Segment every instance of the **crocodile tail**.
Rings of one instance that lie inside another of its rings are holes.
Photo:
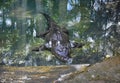
[[[46,18],[48,27],[51,28],[52,28],[51,25],[54,25],[52,24],[56,22],[47,14],[42,12],[41,11],[42,16],[43,14],[45,18]]]

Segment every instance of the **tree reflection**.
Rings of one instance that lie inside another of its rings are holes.
[[[106,55],[110,55],[111,56],[120,54],[120,42],[119,44],[120,38],[119,39],[120,31],[120,1],[118,0],[84,0],[86,1],[80,0],[28,0],[2,0],[0,3],[0,56],[0,63],[8,64],[10,61],[11,65],[15,65],[15,64],[19,65],[20,60],[21,61],[25,62],[27,56],[28,57],[33,61],[29,64],[34,63],[38,63],[35,65],[39,65],[56,64],[56,59],[48,52],[33,53],[29,50],[31,50],[33,46],[37,46],[43,44],[45,40],[33,38],[38,32],[43,32],[47,30],[47,26],[45,18],[39,12],[43,12],[50,15],[61,27],[64,27],[68,29],[70,38],[78,42],[82,42],[86,43],[86,44],[83,49],[77,49],[73,51],[72,56],[74,59],[73,64],[78,63],[76,64],[83,63],[94,63],[103,59]],[[49,57],[53,59],[47,60],[45,59]],[[59,62],[63,65],[64,63]]]

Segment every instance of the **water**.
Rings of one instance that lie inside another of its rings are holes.
[[[24,66],[29,66],[50,65],[55,65],[72,64],[91,63],[89,64],[95,63],[104,59],[106,55],[110,55],[111,56],[115,55],[120,52],[119,45],[119,38],[120,32],[119,28],[120,18],[120,8],[119,6],[120,2],[119,0],[113,1],[115,0],[84,0],[86,1],[78,0],[74,0],[76,1],[70,0],[53,0],[55,1],[49,0],[8,0],[10,1],[3,0],[0,4],[0,64],[3,65]],[[65,63],[61,61],[60,61],[52,54],[48,51],[32,52],[31,50],[35,47],[39,46],[45,43],[44,39],[39,38],[35,38],[36,34],[40,32],[43,32],[47,30],[47,25],[46,20],[42,14],[39,13],[41,12],[45,12],[45,13],[50,15],[55,21],[59,26],[64,27],[69,30],[69,37],[71,41],[73,40],[77,42],[85,43],[85,46],[82,48],[72,49],[71,57],[72,56],[73,57],[72,62]]]

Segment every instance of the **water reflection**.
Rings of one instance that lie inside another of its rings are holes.
[[[39,52],[35,53],[31,52],[31,49],[36,46],[38,46],[44,43],[45,42],[43,39],[39,39],[35,38],[36,34],[40,32],[43,32],[47,30],[47,26],[45,18],[38,12],[44,12],[48,14],[62,27],[68,28],[69,32],[70,39],[78,42],[82,42],[86,44],[82,49],[78,49],[74,50],[72,54],[71,54],[73,58],[73,64],[88,63],[94,63],[101,60],[106,56],[104,55],[108,55],[112,56],[119,52],[119,37],[120,16],[119,18],[120,12],[120,6],[119,8],[120,1],[118,0],[90,0],[86,1],[78,0],[64,0],[66,1],[58,0],[51,1],[45,0],[31,0],[22,0],[24,1],[18,0],[12,0],[6,1],[6,0],[0,3],[0,63],[6,65],[33,66],[43,65],[47,65],[66,64],[62,62],[57,60],[51,53],[44,51],[46,52]],[[62,2],[62,7],[61,5]]]
[[[6,27],[10,27],[12,24],[12,22],[10,18],[6,18],[5,23],[6,23]]]

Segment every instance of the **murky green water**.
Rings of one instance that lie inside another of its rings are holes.
[[[43,12],[50,15],[55,21],[59,26],[64,27],[69,30],[69,34],[70,40],[73,40],[77,42],[85,43],[85,45],[83,48],[79,48],[73,49],[72,50],[71,56],[73,57],[73,61],[72,64],[89,63],[94,63],[102,60],[107,56],[105,55],[112,56],[120,52],[119,46],[119,42],[120,38],[119,39],[120,31],[119,27],[120,25],[120,10],[119,4],[120,4],[119,0],[113,1],[115,0],[2,0],[0,3],[0,61],[1,65],[5,65],[24,66],[28,66],[49,65],[54,65],[67,64],[60,61],[53,55],[48,51],[33,52],[31,51],[34,47],[39,46],[45,43],[45,42],[42,38],[38,38],[34,37],[37,33],[46,31],[47,29],[47,25],[46,20],[42,14],[39,12]]]

